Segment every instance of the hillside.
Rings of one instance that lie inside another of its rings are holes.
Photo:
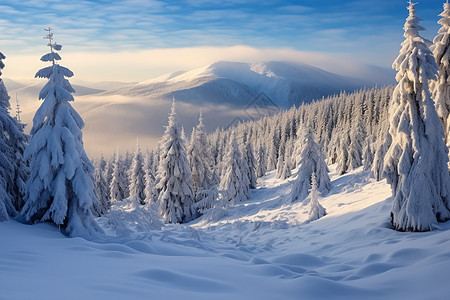
[[[117,94],[125,96],[144,96],[150,99],[164,99],[169,100],[173,97],[180,101],[192,104],[229,104],[241,107],[247,107],[259,94],[265,94],[272,105],[282,108],[286,108],[343,91],[351,91],[371,84],[363,80],[337,75],[309,65],[276,61],[255,63],[226,62],[222,61],[200,68],[185,72],[177,72],[139,83],[133,86],[111,91],[110,94]]]
[[[49,299],[60,299],[63,292],[66,299],[140,299],[145,298],[250,299],[438,299],[447,294],[446,281],[450,274],[449,250],[450,246],[450,223],[444,223],[440,229],[425,233],[401,233],[389,229],[390,190],[385,181],[379,182],[367,178],[367,174],[359,170],[343,176],[332,175],[333,187],[329,194],[320,200],[329,215],[308,224],[302,224],[308,214],[300,203],[289,204],[290,180],[283,181],[274,179],[274,171],[260,179],[258,186],[248,201],[217,214],[203,217],[187,225],[163,225],[157,220],[139,218],[141,207],[127,200],[122,206],[114,206],[111,213],[100,219],[109,236],[91,242],[80,238],[68,239],[58,232],[58,228],[49,224],[26,226],[13,221],[0,223],[2,242],[0,249],[0,278],[3,299],[25,299],[32,295]],[[27,288],[23,289],[23,282],[27,282]]]

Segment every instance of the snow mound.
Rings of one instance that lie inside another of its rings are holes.
[[[118,236],[128,236],[135,232],[150,232],[155,230],[159,230],[163,227],[163,223],[160,217],[156,212],[156,208],[149,205],[142,205],[137,197],[133,197],[128,199],[114,203],[106,215],[97,219],[98,221],[105,229],[110,234]]]

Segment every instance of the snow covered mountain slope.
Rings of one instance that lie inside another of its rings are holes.
[[[206,103],[229,104],[246,107],[260,94],[266,95],[269,104],[282,108],[286,108],[316,99],[345,90],[351,91],[371,84],[362,80],[337,75],[309,65],[303,64],[283,62],[242,63],[238,62],[226,62],[222,61],[187,72],[180,72],[168,74],[157,78],[142,82],[134,86],[116,90],[110,93],[128,96],[143,96],[153,99],[170,99],[174,96],[179,101],[202,104]]]
[[[360,170],[341,176],[331,174],[333,189],[319,201],[327,209],[328,215],[307,225],[302,222],[308,217],[306,208],[299,203],[288,203],[293,178],[283,181],[274,178],[274,171],[259,180],[258,187],[247,202],[203,217],[197,221],[184,225],[161,225],[154,214],[146,214],[145,209],[131,200],[114,207],[115,214],[99,219],[109,235],[93,242],[78,238],[69,239],[58,233],[58,229],[50,224],[24,225],[13,221],[0,223],[0,286],[2,299],[26,299],[30,298],[61,299],[263,299],[446,299],[448,294],[448,279],[450,275],[450,222],[444,223],[436,231],[421,233],[397,232],[389,228],[390,188],[384,181],[376,182]],[[22,288],[25,281],[28,288]]]

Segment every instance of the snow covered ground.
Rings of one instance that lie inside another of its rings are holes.
[[[0,299],[249,299],[443,299],[447,297],[450,274],[450,222],[441,225],[435,231],[424,233],[401,233],[389,229],[390,189],[385,181],[376,182],[360,171],[341,176],[332,176],[333,187],[329,195],[319,200],[329,214],[319,220],[304,225],[308,215],[305,207],[298,203],[291,204],[289,198],[291,178],[285,181],[275,179],[273,172],[259,180],[258,189],[253,191],[250,200],[235,207],[220,210],[205,216],[187,225],[163,225],[157,217],[130,200],[119,206],[114,206],[112,212],[99,220],[108,236],[96,241],[89,241],[79,238],[67,238],[59,233],[57,228],[49,224],[25,225],[13,221],[0,223]]]

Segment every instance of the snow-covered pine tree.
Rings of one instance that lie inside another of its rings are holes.
[[[291,176],[291,172],[293,167],[292,160],[293,153],[294,147],[293,139],[289,139],[286,143],[287,144],[286,146],[284,159],[284,163],[282,168],[281,173],[279,178],[283,180]]]
[[[241,154],[236,140],[234,132],[232,132],[230,139],[228,143],[228,147],[226,155],[224,159],[224,173],[220,183],[219,190],[223,190],[223,198],[233,204],[239,203],[248,199],[250,194],[249,187],[249,182],[248,177],[241,171],[243,171]]]
[[[377,181],[381,181],[383,178],[384,174],[383,169],[384,171],[384,160],[387,152],[391,145],[392,141],[392,136],[391,136],[388,131],[385,135],[384,141],[379,145],[375,153],[375,154],[372,166],[372,172],[373,176]]]
[[[391,96],[386,95],[379,100],[382,100],[375,103],[383,102],[381,101],[384,99],[386,103],[386,107],[379,107],[379,115],[376,115],[380,125],[378,133],[376,137],[377,145],[371,169],[374,178],[378,181],[382,180],[383,178],[384,159],[388,150],[391,145],[392,141],[392,137],[389,132],[388,102],[387,99]],[[390,89],[386,91],[391,93],[388,94],[390,95],[394,94]]]
[[[5,194],[2,196],[6,210],[9,216],[14,216],[22,207],[24,203],[25,186],[25,182],[29,174],[29,171],[23,156],[24,151],[28,142],[28,138],[23,132],[24,125],[20,123],[9,114],[10,106],[10,98],[2,80],[0,77],[0,177],[3,181]],[[0,51],[0,76],[4,65],[2,60],[6,57]]]
[[[248,182],[249,186],[249,190],[251,187],[249,173],[250,173],[250,169],[248,164],[246,160],[245,153],[245,145],[242,141],[241,143],[238,142],[239,147],[239,151],[241,155],[241,162],[240,167],[243,178],[245,182]]]
[[[336,173],[339,175],[345,174],[347,172],[351,169],[350,162],[350,155],[349,150],[351,142],[349,134],[343,127],[339,132],[340,136],[340,140],[339,147],[337,150],[336,167]]]
[[[153,167],[154,161],[154,153],[152,152],[147,152],[145,163],[145,203],[149,204],[155,202],[156,202],[155,181],[154,171]]]
[[[18,97],[17,96],[17,92],[16,95],[16,108],[15,112],[16,112],[15,118],[19,123],[21,122],[21,118],[20,115],[22,112]],[[25,127],[24,125],[21,127]]]
[[[287,114],[281,114],[280,119],[279,126],[281,126],[279,143],[278,144],[278,154],[276,168],[276,178],[280,178],[283,177],[283,171],[285,164],[286,140],[287,142],[287,139],[288,141],[290,128],[289,123],[287,118]]]
[[[181,139],[186,142],[187,140],[184,127],[185,126],[181,125]]]
[[[194,207],[194,197],[192,177],[186,152],[185,146],[185,142],[181,137],[181,129],[176,121],[175,102],[174,100],[169,117],[169,121],[160,143],[160,161],[156,178],[156,189],[157,189],[160,212],[165,222],[170,223],[181,223],[188,222],[197,216]]]
[[[292,156],[291,158],[294,165],[295,166],[297,166],[301,158],[301,154],[305,145],[302,143],[304,142],[302,138],[303,136],[304,138],[304,126],[302,125],[303,126],[298,126],[296,135],[298,137],[294,143],[294,146]]]
[[[214,163],[214,160],[212,160],[213,164],[211,167],[212,173],[212,177],[211,182],[214,184],[212,185],[218,186],[220,182],[219,167],[219,166]]]
[[[283,169],[285,164],[284,158],[285,160],[285,144],[283,143],[284,144],[280,144],[279,152],[280,154],[278,157],[278,158],[276,166],[276,178],[281,178],[283,173]]]
[[[364,135],[365,135],[363,131],[361,119],[358,118],[354,123],[351,130],[350,135],[351,140],[348,153],[348,161],[349,159],[348,165],[352,171],[353,170],[359,167],[363,164],[363,151]]]
[[[438,73],[437,81],[433,81],[431,85],[432,89],[433,99],[435,102],[437,112],[443,125],[445,137],[445,141],[448,147],[450,147],[450,140],[449,136],[450,132],[450,3],[443,3],[443,12],[439,16],[443,17],[438,22],[441,26],[437,35],[434,39],[433,44],[431,48],[439,68]]]
[[[130,197],[130,189],[131,183],[130,172],[133,159],[133,156],[131,152],[127,150],[124,155],[123,157],[119,156],[120,160],[119,161],[120,166],[123,177],[124,182],[123,199]]]
[[[187,154],[190,168],[192,173],[194,196],[195,194],[195,208],[201,213],[207,209],[212,208],[215,204],[218,195],[217,188],[213,181],[214,176],[212,166],[213,168],[212,156],[209,144],[206,137],[205,127],[203,123],[203,115],[200,113],[198,125],[193,129],[189,146],[187,150]]]
[[[277,143],[275,139],[275,137],[271,136],[270,138],[268,150],[267,161],[267,170],[270,171],[275,169],[276,168],[277,160]]]
[[[135,152],[133,157],[129,175],[130,181],[130,197],[138,197],[138,200],[143,204],[146,197],[145,192],[145,181],[144,160],[140,148],[139,143],[137,143]]]
[[[95,215],[100,216],[105,214],[109,209],[111,204],[110,201],[110,192],[109,187],[104,176],[105,173],[106,163],[102,154],[98,161],[93,175],[94,185],[94,190],[97,197],[98,201],[96,205],[94,205],[94,211]]]
[[[8,178],[8,174],[12,174],[13,168],[12,163],[8,160],[6,142],[7,137],[3,133],[0,136],[0,222],[8,220],[10,214],[15,214],[16,212],[14,207],[13,202],[12,196],[7,193],[6,190],[7,185],[5,180]],[[3,129],[5,121],[7,117],[7,111],[2,108],[6,103],[9,103],[9,97],[7,93],[2,80],[0,78],[0,125]],[[2,60],[6,58],[0,51],[0,75],[1,73],[1,69],[4,68],[4,64]],[[0,129],[0,133],[4,132]]]
[[[437,73],[437,65],[432,53],[426,44],[430,43],[419,35],[419,30],[424,30],[419,24],[420,19],[416,15],[416,8],[414,3],[409,2],[409,15],[404,26],[404,41],[398,57],[393,63],[393,67],[397,72],[396,79],[398,83],[393,94],[390,115],[390,127],[389,131],[392,137],[392,143],[385,157],[384,171],[388,182],[391,186],[393,203],[391,211],[392,224],[395,229],[401,231],[427,231],[433,229],[433,224],[439,221],[445,221],[450,218],[449,203],[450,176],[447,167],[448,159],[447,148],[444,142],[444,131],[430,95],[428,81],[435,78]]]
[[[156,175],[160,160],[160,151],[158,146],[157,149],[153,151],[152,152],[152,171],[156,178]]]
[[[249,179],[249,185],[250,189],[256,189],[257,178],[255,173],[256,169],[256,160],[254,154],[253,148],[249,140],[244,144],[243,149],[243,157],[244,163],[246,163],[248,167],[246,170],[248,179]]]
[[[9,216],[13,216],[16,214],[16,210],[14,206],[14,199],[12,194],[7,191],[7,186],[11,184],[13,180],[14,166],[10,156],[11,152],[9,137],[7,133],[7,128],[11,126],[12,123],[8,112],[9,102],[9,96],[7,92],[2,79],[0,79],[0,222],[8,220]],[[1,76],[1,71],[5,66],[2,60],[6,58],[0,51],[0,74]]]
[[[372,166],[374,159],[374,157],[372,149],[370,140],[367,140],[366,145],[364,149],[363,158],[363,169],[366,170],[370,170]]]
[[[7,205],[9,205],[10,200],[5,197],[7,196],[6,189],[6,185],[4,179],[0,177],[0,222],[3,222],[9,220],[9,216],[8,212]]]
[[[108,187],[109,187],[112,180],[112,175],[114,166],[115,154],[114,152],[107,160],[104,172],[104,177],[106,181]]]
[[[339,154],[339,150],[341,146],[341,139],[340,128],[339,123],[337,126],[333,128],[330,140],[329,140],[327,153],[327,161],[329,164],[333,164],[337,163]]]
[[[194,191],[201,189],[209,189],[213,185],[211,181],[212,176],[212,172],[211,167],[213,164],[211,160],[212,155],[210,149],[208,142],[206,138],[206,133],[204,127],[203,121],[203,117],[202,113],[200,113],[198,125],[193,129],[190,143],[188,147],[187,152],[189,163],[191,169]]]
[[[304,200],[308,200],[308,218],[307,223],[317,220],[322,217],[326,215],[326,210],[319,202],[319,198],[320,198],[318,189],[317,188],[316,174],[313,172],[311,176],[311,189],[310,189],[308,198]]]
[[[34,117],[31,132],[32,137],[30,143],[25,152],[25,156],[30,160],[31,173],[26,185],[25,205],[22,212],[26,219],[34,223],[38,221],[50,221],[61,227],[71,236],[91,236],[102,231],[93,218],[92,210],[97,201],[92,180],[92,173],[94,169],[83,148],[82,136],[83,120],[68,102],[75,100],[71,94],[75,92],[66,77],[72,77],[73,73],[68,69],[56,63],[62,58],[56,51],[61,50],[61,46],[53,41],[53,32],[48,28],[46,38],[51,51],[40,59],[45,62],[51,62],[51,66],[43,68],[37,72],[36,77],[49,79],[47,83],[40,92],[39,98],[44,100]]]
[[[264,147],[263,147],[262,143],[259,143],[259,144],[256,156],[257,166],[256,171],[256,175],[258,178],[264,176],[267,170],[267,155]]]
[[[15,200],[13,204],[18,212],[22,209],[25,203],[26,182],[29,176],[30,172],[28,165],[28,163],[24,157],[25,150],[28,145],[29,141],[29,135],[24,134],[24,130],[25,124],[19,123],[17,119],[13,118],[16,125],[17,125],[18,131],[14,130],[14,134],[10,133],[11,140],[12,144],[13,162],[15,167],[14,182],[12,186],[12,193]],[[14,136],[15,133],[18,136]]]
[[[294,183],[292,190],[292,201],[301,201],[306,198],[311,187],[311,178],[313,171],[316,175],[317,185],[317,189],[323,193],[328,193],[331,187],[331,184],[326,163],[320,147],[314,140],[314,134],[311,128],[307,128],[303,133],[302,139],[304,147],[300,157],[298,175]]]
[[[110,196],[111,202],[120,201],[124,200],[127,196],[127,184],[128,184],[126,172],[124,168],[124,164],[121,159],[120,155],[117,150],[114,155],[114,160],[112,166],[112,171],[110,185],[109,184],[110,192]]]

